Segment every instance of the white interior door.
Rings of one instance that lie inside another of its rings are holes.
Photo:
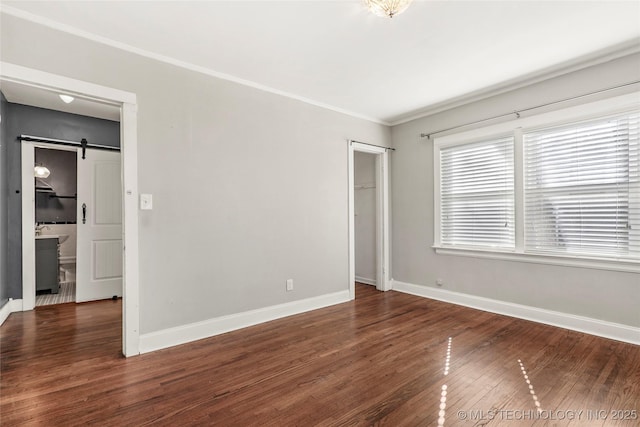
[[[86,158],[82,160],[81,151],[78,152],[78,184],[77,188],[78,194],[76,277],[76,301],[80,302],[110,298],[114,296],[122,296],[123,249],[122,238],[122,193],[120,153],[93,149],[86,149]]]

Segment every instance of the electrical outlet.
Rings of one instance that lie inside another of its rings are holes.
[[[286,284],[286,291],[293,291],[293,279],[287,279]]]
[[[436,284],[438,287],[442,287],[444,284],[444,283],[443,279],[438,278],[437,280],[436,278]]]

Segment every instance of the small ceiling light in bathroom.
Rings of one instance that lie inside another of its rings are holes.
[[[63,102],[67,103],[67,104],[72,102],[74,99],[75,98],[69,95],[60,94],[59,96]]]
[[[50,173],[50,170],[44,166],[40,165],[36,165],[34,168],[34,176],[38,178],[45,178],[49,177]]]

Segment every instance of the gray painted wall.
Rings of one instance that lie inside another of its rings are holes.
[[[120,140],[119,123],[108,120],[94,118],[17,104],[9,103],[7,115],[7,145],[8,223],[8,243],[7,272],[8,296],[17,299],[22,297],[22,238],[21,229],[22,225],[21,190],[21,142],[16,138],[22,134],[75,141],[79,141],[84,138],[93,143],[112,146],[120,146]]]
[[[567,267],[442,255],[436,255],[433,248],[433,147],[431,141],[419,137],[420,133],[426,133],[548,102],[640,80],[640,55],[636,54],[556,78],[394,127],[392,131],[393,146],[397,149],[392,156],[392,219],[393,278],[400,281],[434,288],[437,277],[444,279],[444,289],[505,301],[634,326],[640,326],[640,274],[571,267]]]
[[[67,197],[76,195],[77,189],[77,153],[73,151],[60,150],[41,148],[35,148],[35,162],[46,167],[50,170],[50,177],[40,178],[54,189],[55,193],[53,194],[36,191],[35,196],[35,219],[37,223],[75,223],[77,213],[76,208],[77,204],[76,199]]]
[[[355,234],[355,271],[356,279],[361,278],[372,282],[376,282],[376,203],[375,172],[375,155],[361,152],[354,152],[354,183],[356,187],[354,194],[354,211],[356,216],[354,220]],[[372,188],[357,188],[363,185],[367,187],[375,186]]]
[[[0,308],[7,302],[9,293],[7,278],[7,206],[7,134],[6,130],[8,117],[7,116],[8,104],[3,94],[0,91]]]
[[[136,93],[138,102],[138,172],[140,193],[152,193],[154,210],[139,212],[140,330],[143,334],[230,314],[348,290],[348,138],[384,145],[391,143],[388,127],[145,58],[2,14],[1,60]],[[293,278],[295,291],[286,292],[285,282]]]

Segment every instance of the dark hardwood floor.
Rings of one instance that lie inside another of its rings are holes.
[[[357,300],[187,344],[127,359],[121,356],[121,303],[112,301],[39,307],[35,311],[12,314],[0,329],[1,362],[0,419],[1,426],[36,425],[59,426],[87,425],[116,426],[168,425],[275,426],[341,426],[364,425],[412,426],[640,426],[640,347],[597,337],[394,292],[380,293],[370,286],[357,285]]]

